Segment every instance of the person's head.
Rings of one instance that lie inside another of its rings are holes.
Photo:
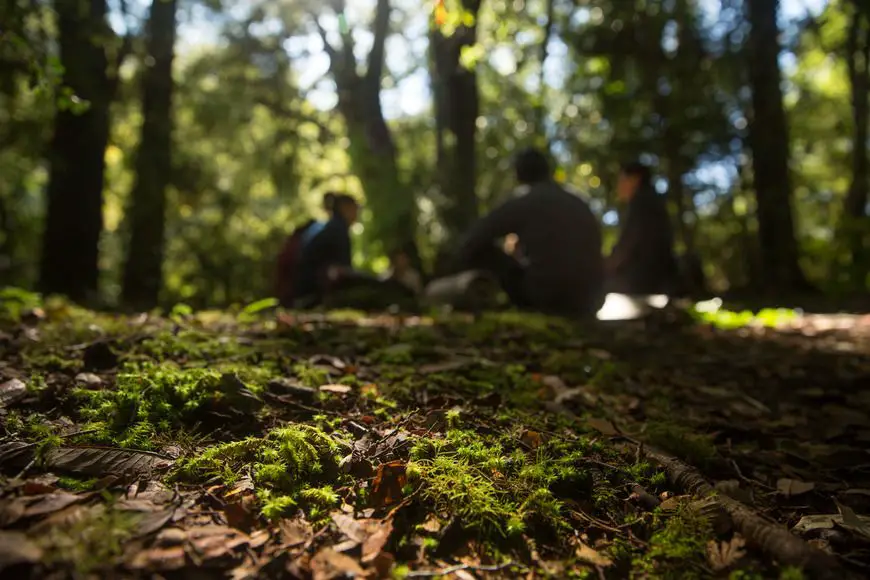
[[[398,272],[402,272],[410,268],[410,257],[405,251],[400,249],[401,250],[394,251],[391,256],[391,265],[393,269]]]
[[[633,161],[622,165],[619,174],[617,186],[617,196],[620,201],[626,202],[631,200],[639,189],[650,186],[652,181],[652,175],[649,166],[637,161]]]
[[[355,223],[358,217],[359,206],[357,201],[351,195],[330,192],[324,195],[324,207],[333,216],[339,216],[349,225]]]
[[[520,152],[515,159],[515,167],[516,177],[519,182],[524,185],[530,185],[548,180],[552,177],[548,160],[542,152],[533,148],[529,148]]]

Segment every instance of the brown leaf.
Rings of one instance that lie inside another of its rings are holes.
[[[536,449],[543,444],[543,439],[540,433],[536,431],[532,430],[524,430],[521,436],[521,441],[526,445],[532,449]]]
[[[186,565],[186,552],[184,546],[178,545],[165,547],[157,547],[150,549],[139,551],[127,565],[132,569],[137,570],[160,571],[169,571],[181,569]]]
[[[370,505],[375,508],[378,508],[391,505],[401,501],[403,494],[402,490],[407,483],[406,466],[404,462],[400,461],[393,461],[393,462],[382,464],[378,467],[378,472],[373,483],[372,493],[370,497]]]
[[[46,484],[35,480],[27,480],[22,487],[22,494],[29,496],[33,495],[50,494],[57,490],[56,486]]]
[[[576,549],[575,554],[578,559],[584,562],[601,567],[607,567],[612,565],[612,560],[595,550],[591,547],[582,542],[578,542],[579,544]]]
[[[286,519],[282,520],[280,524],[282,543],[282,548],[288,548],[308,543],[313,537],[313,531],[311,526],[308,522],[301,518],[297,518],[292,520]]]
[[[14,565],[38,562],[42,556],[42,549],[23,533],[10,531],[0,531],[0,570]]]
[[[586,421],[587,425],[606,436],[614,436],[619,435],[619,431],[611,421],[603,419],[589,418]]]
[[[233,501],[225,505],[223,509],[227,522],[230,526],[248,533],[253,529],[257,521],[257,517],[254,509],[255,497],[252,493],[247,493],[245,496],[238,497],[237,501]]]
[[[424,531],[432,533],[436,533],[440,532],[443,526],[441,522],[438,518],[434,516],[430,516],[424,523],[418,527]]]
[[[174,463],[171,459],[156,454],[130,450],[101,447],[60,447],[48,451],[45,455],[45,465],[56,470],[72,473],[93,476],[103,476],[109,474],[135,476],[147,475],[159,470],[166,469]]]
[[[321,385],[319,389],[322,392],[327,392],[337,394],[346,394],[351,392],[352,388],[348,385],[334,384]]]
[[[806,482],[785,478],[780,478],[777,482],[777,489],[779,493],[787,497],[797,496],[811,491],[815,488],[815,484],[811,482]]]
[[[707,546],[707,551],[708,559],[714,571],[719,572],[733,567],[739,560],[745,556],[745,541],[743,537],[735,533],[729,542],[722,542],[710,541]]]
[[[230,527],[217,525],[208,525],[191,528],[187,533],[188,541],[197,554],[203,561],[215,559],[225,556],[241,546],[249,543],[250,539],[247,535]]]
[[[391,518],[377,522],[373,522],[369,526],[369,535],[362,544],[362,556],[361,560],[364,564],[372,562],[381,555],[384,547],[389,539],[393,529],[393,522]]]
[[[0,383],[0,408],[3,408],[13,404],[26,396],[26,384],[22,381],[16,378]]]
[[[346,555],[340,553],[330,548],[325,548],[321,550],[312,558],[310,563],[312,575],[312,580],[335,580],[341,578],[363,576],[365,572],[356,560]]]
[[[351,540],[358,544],[362,544],[367,538],[369,534],[367,527],[368,520],[362,519],[358,520],[347,514],[338,511],[333,513],[332,519],[340,531]]]
[[[59,492],[41,496],[27,507],[24,513],[24,517],[31,517],[53,513],[65,508],[71,505],[85,500],[91,497],[91,494],[84,494],[80,495],[64,492]]]

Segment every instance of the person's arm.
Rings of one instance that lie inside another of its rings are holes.
[[[498,207],[484,217],[477,221],[462,241],[457,254],[457,260],[461,263],[471,261],[480,250],[493,243],[496,239],[518,231],[526,218],[529,195],[511,199]]]

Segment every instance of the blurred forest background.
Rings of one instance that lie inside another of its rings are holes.
[[[479,215],[509,195],[512,186],[511,155],[530,144],[550,151],[559,179],[579,189],[602,220],[609,245],[619,227],[613,190],[619,162],[638,157],[654,165],[658,189],[667,196],[680,251],[699,255],[713,289],[787,293],[810,284],[829,293],[866,293],[870,272],[868,211],[870,103],[870,2],[860,0],[320,0],[9,0],[0,7],[0,284],[66,294],[73,299],[143,307],[180,302],[198,306],[247,302],[270,295],[274,260],[284,237],[310,216],[319,216],[322,193],[335,188],[366,200],[362,222],[354,228],[359,266],[384,269],[389,249],[414,241],[426,265]]]

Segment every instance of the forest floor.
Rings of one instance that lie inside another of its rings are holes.
[[[245,312],[190,312],[178,307],[170,317],[108,315],[53,302],[10,308],[8,301],[0,328],[0,576],[42,578],[89,577],[298,578],[687,578],[780,579],[866,577],[870,569],[870,462],[870,321],[867,317],[710,314],[704,322],[678,311],[661,312],[642,321],[577,325],[536,316],[506,313],[428,318],[338,312],[300,316]]]

